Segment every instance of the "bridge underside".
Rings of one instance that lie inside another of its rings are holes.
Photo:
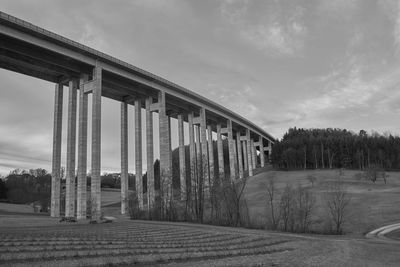
[[[9,70],[55,83],[55,95],[52,180],[52,216],[60,216],[60,184],[63,87],[68,87],[67,165],[66,170],[66,216],[76,216],[81,219],[86,217],[87,130],[88,119],[88,95],[92,95],[92,137],[91,188],[92,212],[96,218],[100,216],[100,202],[101,98],[105,97],[121,102],[121,212],[125,213],[128,207],[128,152],[127,105],[135,105],[135,134],[136,192],[140,208],[144,209],[145,202],[149,210],[160,197],[167,204],[177,198],[181,201],[189,200],[194,197],[194,191],[201,190],[200,199],[205,201],[210,198],[211,188],[217,180],[232,180],[243,179],[246,173],[251,176],[258,163],[263,167],[271,151],[274,138],[260,128],[233,112],[195,93],[145,71],[72,41],[0,12],[0,67]],[[178,120],[178,129],[180,169],[178,178],[179,188],[174,190],[172,182],[171,126],[170,117]],[[153,171],[153,134],[152,115],[155,111],[159,115],[160,161],[160,179],[165,182],[157,189]],[[145,196],[142,187],[142,126],[146,126],[146,137],[147,185],[149,189]],[[186,155],[184,147],[184,123],[188,123],[190,154]],[[227,139],[229,155],[223,155],[222,139]],[[190,159],[190,177],[186,177],[185,157]],[[76,130],[78,126],[77,165],[75,157]],[[229,156],[229,171],[224,169],[224,158]],[[143,108],[146,113],[146,120],[142,124],[140,115]],[[217,159],[213,156],[214,140],[217,144]],[[78,185],[74,184],[77,166]],[[76,107],[79,98],[79,111]],[[75,198],[78,203],[75,208]],[[214,169],[218,164],[219,170]],[[216,134],[217,140],[213,139]]]

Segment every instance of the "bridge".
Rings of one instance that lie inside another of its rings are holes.
[[[216,180],[230,179],[233,181],[253,175],[253,170],[259,166],[263,167],[270,153],[275,139],[258,126],[232,111],[198,94],[137,67],[0,11],[0,67],[12,71],[49,81],[55,84],[51,204],[51,217],[60,217],[61,193],[60,185],[62,120],[63,114],[63,88],[68,87],[68,107],[66,168],[65,217],[75,216],[79,219],[85,219],[87,212],[87,173],[88,123],[91,122],[91,184],[90,191],[91,207],[94,218],[99,218],[101,213],[101,115],[102,96],[121,102],[121,211],[122,215],[128,211],[128,105],[134,105],[135,113],[135,162],[136,192],[140,209],[149,208],[154,204],[161,190],[166,201],[184,200],[190,196],[196,182],[196,178],[201,173],[201,183],[205,198],[210,195],[210,189]],[[171,127],[171,118],[178,120],[178,136],[179,144],[179,178],[172,178]],[[161,187],[157,188],[154,174],[153,115],[158,112],[159,128],[160,173]],[[146,129],[147,192],[143,194],[142,167],[142,126]],[[184,135],[184,123],[188,123],[189,155],[185,154]],[[186,156],[190,159],[190,177],[186,177]],[[92,97],[91,118],[88,118],[88,96]],[[227,139],[229,155],[224,155],[223,146],[223,139]],[[217,146],[217,158],[212,154],[215,135]],[[229,157],[229,169],[224,169],[224,157]],[[172,179],[177,179],[178,188],[172,187]],[[142,122],[142,109],[145,113],[145,123]],[[77,169],[77,184],[74,183]]]

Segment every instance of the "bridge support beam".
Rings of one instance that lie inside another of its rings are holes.
[[[172,197],[172,162],[170,138],[170,122],[169,118],[166,113],[166,98],[165,92],[161,91],[158,96],[159,112],[159,119],[160,157],[160,182],[162,194],[162,200],[164,205],[168,205]]]
[[[178,128],[179,148],[179,164],[180,172],[179,170],[180,176],[180,199],[182,200],[186,200],[187,198],[186,185],[186,160],[185,153],[184,136],[183,115],[179,113],[178,118]]]
[[[230,167],[230,178],[232,182],[236,177],[236,172],[235,151],[234,147],[235,147],[233,136],[232,125],[232,121],[228,119],[227,124],[228,142],[229,159]]]
[[[81,77],[80,81],[79,106],[79,118],[78,141],[78,173],[77,178],[78,182],[77,189],[77,220],[86,219],[87,211],[87,147],[87,132],[88,110],[88,97],[83,88],[84,81],[85,83],[88,77],[86,75]]]
[[[128,104],[125,102],[121,102],[121,214],[127,214],[128,208],[128,197],[129,199],[128,190],[129,187],[128,182]]]
[[[244,171],[248,171],[248,164],[247,149],[246,140],[243,140],[241,141],[242,145],[243,156],[244,166]]]
[[[56,84],[55,87],[54,115],[53,130],[53,145],[52,166],[52,170],[51,207],[51,217],[60,217],[60,184],[61,176],[60,178],[61,164],[61,152],[62,130],[62,124],[63,102],[63,84]]]
[[[201,162],[202,172],[203,186],[204,198],[205,200],[209,200],[210,196],[210,185],[209,164],[208,149],[207,134],[206,117],[205,108],[201,108],[200,111],[200,131],[201,153]]]
[[[91,208],[92,220],[99,220],[101,215],[101,183],[100,179],[101,171],[101,107],[102,85],[102,69],[100,66],[96,66],[94,70],[94,83],[92,95],[92,156],[91,187]]]
[[[199,201],[201,204],[201,198],[202,194],[200,195],[199,196],[199,192],[202,192],[203,188],[203,184],[201,178],[203,175],[202,161],[201,157],[202,157],[201,145],[200,126],[198,126],[200,125],[194,126],[196,137],[196,176],[195,183],[196,191],[198,192],[196,197]]]
[[[239,178],[242,179],[244,176],[243,164],[242,153],[242,148],[240,138],[240,131],[236,132],[236,144],[237,148],[238,162]]]
[[[140,99],[136,99],[134,103],[135,107],[135,169],[136,191],[140,210],[143,210],[143,196],[142,163],[142,135],[141,112],[141,101]]]
[[[219,122],[217,125],[217,146],[218,156],[219,174],[219,182],[221,185],[225,178],[224,161],[223,144],[221,132],[221,125]]]
[[[195,191],[194,190],[195,183],[197,170],[196,165],[196,149],[195,136],[193,120],[194,116],[192,111],[188,115],[189,136],[189,147],[190,167],[190,182],[187,189],[188,190],[189,198],[190,201],[193,201],[195,196],[194,195]]]
[[[209,166],[209,170],[210,190],[212,190],[212,188],[215,182],[215,176],[214,157],[213,141],[212,134],[212,129],[211,125],[208,125],[207,127],[208,139],[208,150]]]
[[[248,166],[249,172],[249,176],[253,176],[253,161],[251,145],[250,136],[250,130],[248,129],[246,129],[246,134],[247,156]]]
[[[261,135],[259,137],[259,143],[260,159],[261,167],[264,167],[265,165],[265,152],[264,150],[263,139]]]
[[[77,84],[75,80],[71,80],[69,83],[68,113],[67,134],[67,150],[66,173],[66,180],[65,215],[67,217],[75,217],[75,162],[76,140],[76,124],[77,102]]]
[[[251,152],[252,158],[253,169],[256,169],[257,167],[257,156],[256,149],[254,145],[254,140],[252,139],[250,139],[251,148]]]
[[[154,174],[154,157],[153,146],[154,148],[153,141],[153,116],[152,112],[150,108],[153,101],[152,97],[147,97],[145,105],[146,105],[146,133],[147,155],[147,194],[148,212],[154,207],[155,199]]]

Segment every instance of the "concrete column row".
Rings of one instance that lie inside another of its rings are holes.
[[[69,81],[67,135],[66,183],[65,196],[65,217],[77,216],[78,219],[84,219],[87,215],[87,192],[86,188],[87,180],[86,176],[87,170],[87,134],[88,112],[88,96],[84,89],[84,85],[88,79],[88,75],[82,75],[79,81],[74,79]],[[92,219],[99,220],[101,212],[100,181],[101,122],[101,105],[102,71],[101,67],[96,66],[93,73],[92,100],[92,157],[91,206]],[[60,184],[61,156],[62,116],[63,88],[63,84],[57,84],[55,92],[54,117],[53,146],[52,179],[51,206],[51,217],[59,217],[61,212],[60,202],[61,192]],[[78,153],[77,176],[77,184],[75,177],[76,158],[75,160],[76,146],[77,108],[77,94],[79,88]]]
[[[223,135],[227,135],[230,178],[232,180],[244,178],[246,170],[252,176],[256,161],[256,150],[248,128],[245,136],[241,136],[240,131],[234,130],[231,119],[226,121],[226,129],[219,122],[216,126],[217,159],[219,168],[215,171],[214,158],[213,130],[212,125],[207,125],[206,111],[204,107],[199,109],[199,116],[195,117],[193,112],[178,114],[179,162],[179,192],[175,192],[172,183],[172,162],[170,118],[167,113],[165,92],[160,91],[158,97],[158,103],[153,103],[153,97],[134,100],[135,112],[135,161],[136,191],[140,210],[144,208],[145,202],[149,211],[154,204],[157,195],[162,196],[162,201],[166,205],[177,196],[182,200],[190,199],[194,194],[194,188],[203,193],[202,199],[209,199],[210,191],[216,180],[222,181],[226,178],[223,147]],[[88,93],[92,93],[92,132],[91,193],[90,198],[92,219],[99,219],[101,212],[100,168],[101,164],[101,106],[102,84],[102,68],[98,66],[94,69],[92,81],[88,81],[88,75],[82,76],[80,80],[70,80],[69,86],[67,141],[66,196],[65,216],[75,216],[79,219],[87,218],[86,209],[87,191],[86,187],[87,155]],[[56,217],[60,215],[60,188],[62,109],[63,88],[62,84],[57,84],[55,92],[53,145],[51,216]],[[128,104],[125,100],[121,102],[121,213],[126,215],[128,208]],[[160,191],[155,189],[153,139],[153,111],[158,111],[159,117],[160,161]],[[145,102],[146,117],[147,183],[146,202],[143,195],[142,164],[142,127],[141,112],[143,99]],[[186,162],[184,132],[184,122],[186,114],[189,128],[189,147],[190,179],[186,179]],[[77,194],[75,180],[75,157],[77,98],[77,89],[80,89],[79,96],[79,108]],[[263,142],[260,135],[259,143],[261,154],[261,167],[265,163]],[[92,83],[89,90],[85,92],[85,86],[88,82]],[[78,202],[75,207],[75,198]]]

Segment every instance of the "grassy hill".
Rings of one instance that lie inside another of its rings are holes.
[[[369,231],[387,224],[395,223],[400,221],[400,172],[387,172],[387,184],[384,184],[383,180],[379,180],[375,183],[364,179],[359,179],[362,172],[353,170],[344,170],[342,177],[344,187],[351,197],[349,208],[348,220],[345,224],[344,229],[346,234],[361,235]],[[339,174],[339,170],[317,170],[295,171],[279,171],[269,170],[255,175],[248,180],[244,194],[249,210],[250,219],[253,225],[263,228],[266,224],[267,218],[267,201],[266,186],[267,178],[274,175],[278,191],[283,191],[284,187],[288,184],[295,188],[300,184],[315,193],[317,205],[313,218],[316,222],[313,227],[316,230],[323,230],[325,220],[327,216],[324,195],[329,187],[337,178]],[[119,214],[120,210],[120,189],[102,189],[102,203],[104,214],[115,216]],[[315,181],[313,187],[308,177],[311,176],[315,177]]]
[[[360,171],[344,170],[342,177],[344,187],[351,197],[351,201],[349,207],[349,216],[344,228],[346,233],[358,235],[365,233],[370,230],[384,225],[400,221],[400,172],[387,172],[387,184],[384,184],[383,180],[378,180],[375,184],[370,181],[360,178]],[[257,174],[248,180],[245,191],[245,196],[249,209],[250,217],[255,224],[265,224],[267,215],[267,204],[266,183],[268,177],[274,176],[278,190],[282,191],[287,184],[297,188],[299,184],[308,188],[315,193],[317,204],[314,219],[318,223],[314,226],[316,229],[323,227],[323,222],[326,217],[326,205],[324,201],[324,195],[329,187],[337,178],[339,174],[339,170],[307,170],[305,171],[269,171]],[[313,187],[308,178],[310,175],[316,178]]]

